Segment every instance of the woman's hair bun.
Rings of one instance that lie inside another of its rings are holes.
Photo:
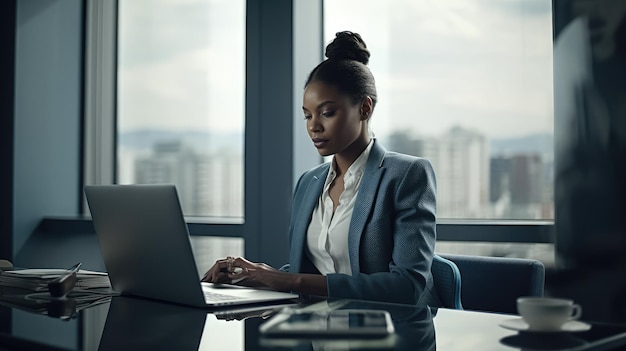
[[[354,60],[362,63],[366,65],[369,61],[370,55],[365,43],[359,34],[348,31],[337,32],[335,38],[326,48],[325,55],[328,59],[339,60]]]

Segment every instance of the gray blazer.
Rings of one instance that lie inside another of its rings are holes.
[[[342,274],[327,274],[328,297],[372,300],[414,304],[436,304],[432,278],[430,271],[436,236],[436,180],[431,164],[425,159],[387,151],[375,139],[359,189],[349,228],[349,256],[353,276]],[[325,163],[304,173],[298,181],[294,194],[289,232],[290,244],[290,264],[283,267],[294,273],[319,273],[307,256],[306,237],[312,214],[321,195],[330,164]]]

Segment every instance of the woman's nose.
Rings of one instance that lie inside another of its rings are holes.
[[[320,119],[315,116],[312,116],[307,122],[307,126],[310,132],[318,132],[322,130],[322,126],[319,120]]]

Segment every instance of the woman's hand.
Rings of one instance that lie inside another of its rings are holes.
[[[202,282],[217,283],[232,283],[232,279],[228,277],[229,264],[233,259],[232,257],[228,257],[225,259],[221,259],[216,261],[214,265],[206,272],[204,276],[201,280]],[[232,264],[231,266],[230,266],[232,271]]]
[[[228,257],[225,259],[218,260],[207,272],[202,280],[203,282],[218,283],[237,284],[246,286],[265,287],[275,290],[282,291],[290,291],[293,284],[293,279],[292,275],[278,270],[264,263],[254,263],[240,257],[236,258]]]
[[[310,295],[327,296],[327,282],[326,277],[318,274],[298,274],[283,272],[276,269],[264,263],[254,263],[240,257],[236,258],[228,257],[226,259],[218,260],[214,265],[205,275],[202,280],[203,282],[235,284],[244,286],[255,287],[263,287],[278,291],[292,291]]]

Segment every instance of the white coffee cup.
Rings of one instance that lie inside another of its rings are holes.
[[[580,318],[582,311],[581,307],[568,299],[543,297],[521,297],[517,299],[517,306],[518,312],[524,320],[529,326],[529,330],[553,331],[560,330],[565,323]]]

